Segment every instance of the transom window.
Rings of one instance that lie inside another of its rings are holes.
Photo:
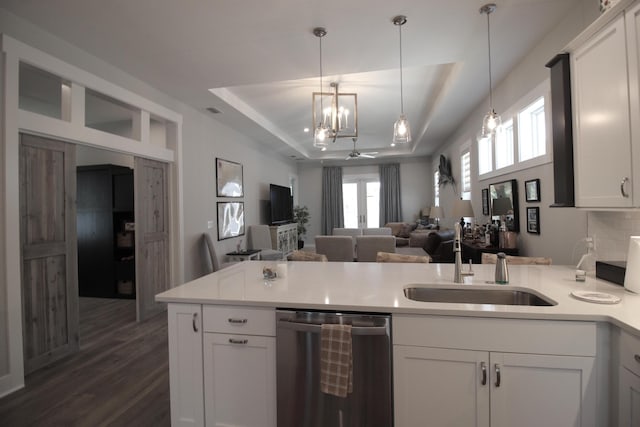
[[[549,98],[549,84],[548,79],[519,101],[509,110],[502,115],[502,124],[493,136],[486,138],[478,139],[478,168],[479,178],[483,179],[541,164],[551,162],[551,138],[549,134],[549,128],[546,124],[551,112],[545,107]]]

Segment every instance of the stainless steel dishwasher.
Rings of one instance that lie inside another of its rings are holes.
[[[278,310],[277,315],[276,349],[277,353],[277,413],[278,427],[386,427],[393,426],[390,325],[391,321],[390,315],[366,314],[348,314],[331,312],[293,311]],[[345,399],[320,392],[320,332],[322,324],[352,324],[353,391]]]

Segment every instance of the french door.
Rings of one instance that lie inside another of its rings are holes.
[[[353,179],[343,179],[343,202],[344,224],[344,228],[375,228],[380,227],[379,220],[379,210],[380,184],[378,176]]]

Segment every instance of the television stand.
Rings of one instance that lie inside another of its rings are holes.
[[[297,249],[297,242],[298,238],[297,231],[297,222],[293,222],[287,224],[273,225],[269,227],[271,234],[272,248],[283,253],[284,258],[285,257]]]

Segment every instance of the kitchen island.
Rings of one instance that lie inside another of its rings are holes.
[[[553,425],[571,418],[571,425],[612,425],[637,414],[623,405],[628,392],[619,390],[624,386],[636,393],[634,353],[640,351],[640,296],[625,291],[622,287],[589,277],[586,282],[575,282],[575,269],[564,266],[510,266],[510,285],[493,285],[493,265],[476,265],[464,284],[452,284],[453,264],[288,263],[286,276],[265,282],[261,269],[273,262],[244,262],[159,294],[156,300],[169,303],[169,319],[172,415],[173,425],[200,425],[233,424],[235,415],[246,425],[276,425],[275,394],[275,309],[341,311],[392,314],[395,426],[421,425],[427,415],[435,425],[452,420],[461,426],[472,420],[477,425],[508,425],[518,416],[518,425]],[[441,286],[526,289],[556,302],[551,306],[520,306],[419,302],[406,299],[403,288],[414,286]],[[570,295],[573,290],[604,292],[620,297],[620,304],[608,305],[579,301]],[[243,359],[237,348],[243,345],[251,356]],[[529,421],[521,418],[529,413]]]

